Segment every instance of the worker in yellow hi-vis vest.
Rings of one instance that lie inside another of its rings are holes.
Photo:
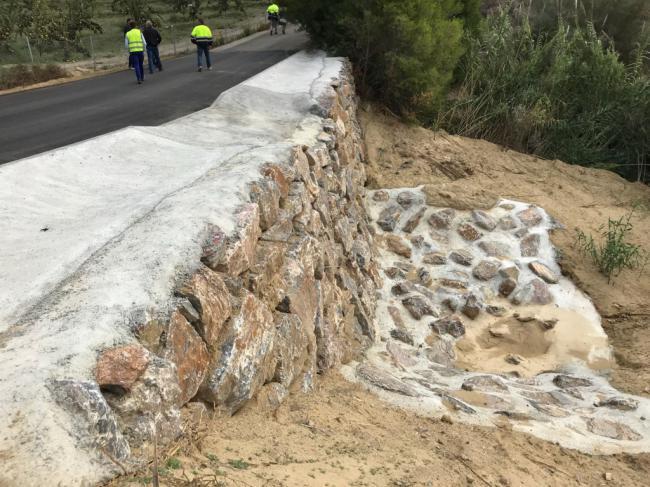
[[[209,51],[213,43],[213,36],[210,28],[206,26],[203,19],[199,17],[198,23],[191,32],[191,42],[197,46],[197,51],[198,71],[202,72],[202,55],[205,54],[207,70],[211,70],[211,64],[210,53]]]
[[[141,84],[144,80],[144,70],[143,66],[144,56],[144,51],[146,47],[146,42],[142,33],[136,26],[138,24],[133,19],[129,23],[130,30],[125,33],[125,46],[129,53],[130,64],[134,67],[137,80],[137,84]]]
[[[267,9],[267,17],[270,23],[271,27],[270,33],[272,36],[275,32],[276,36],[278,33],[278,25],[280,18],[280,10],[278,5],[274,2],[270,2],[270,4]]]

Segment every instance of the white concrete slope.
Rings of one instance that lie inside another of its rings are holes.
[[[78,448],[71,434],[70,419],[53,401],[46,385],[55,379],[91,379],[97,351],[127,340],[132,319],[151,309],[167,310],[176,281],[192,272],[191,263],[198,263],[207,227],[217,225],[227,232],[234,227],[234,209],[247,199],[244,187],[258,176],[263,163],[287,161],[292,146],[315,143],[321,125],[319,100],[331,89],[330,81],[339,75],[343,65],[340,59],[327,58],[321,53],[300,53],[222,94],[212,107],[158,127],[131,127],[74,145],[0,167],[0,419],[1,485],[76,485],[96,482],[106,474],[95,457]]]

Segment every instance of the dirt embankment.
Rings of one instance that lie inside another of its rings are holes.
[[[161,485],[326,486],[463,486],[599,485],[646,486],[650,468],[650,455],[588,456],[511,430],[506,421],[498,428],[484,428],[424,418],[385,404],[375,396],[331,373],[320,379],[312,395],[293,395],[273,413],[251,404],[232,418],[204,416],[168,454],[169,460],[162,460]],[[612,285],[573,247],[575,228],[594,233],[609,217],[618,218],[637,205],[632,240],[647,246],[647,236],[650,232],[650,188],[628,182],[609,172],[571,166],[558,161],[547,161],[509,151],[490,143],[441,134],[405,125],[389,117],[368,112],[361,114],[370,163],[368,174],[372,188],[428,185],[427,196],[442,205],[450,201],[470,207],[491,206],[498,196],[538,204],[566,228],[554,232],[553,241],[562,254],[562,268],[593,300],[601,314],[618,362],[609,379],[621,391],[648,396],[650,391],[650,272],[642,276],[626,270]],[[113,485],[134,485],[151,482],[147,472],[117,481]]]

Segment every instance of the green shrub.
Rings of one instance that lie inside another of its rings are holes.
[[[467,136],[487,139],[522,151],[584,165],[612,169],[631,179],[650,180],[648,161],[650,154],[650,81],[643,72],[642,59],[626,67],[613,49],[604,47],[592,26],[577,28],[560,23],[551,35],[535,35],[526,21],[516,24],[508,13],[503,11],[497,15],[491,16],[477,35],[467,38],[467,52],[460,64],[458,76],[459,83],[437,121],[440,127]]]
[[[181,469],[182,465],[181,461],[177,458],[173,457],[171,457],[167,460],[166,464],[166,468],[174,470]]]
[[[287,0],[289,14],[304,26],[316,45],[338,55],[347,56],[353,63],[357,83],[362,93],[379,100],[395,111],[427,118],[431,116],[444,98],[458,61],[463,51],[462,43],[463,19],[470,19],[475,25],[478,21],[478,1],[445,0],[433,2],[429,0],[310,0]]]
[[[250,465],[249,463],[241,459],[232,459],[228,461],[228,462],[231,467],[237,469],[247,469],[251,466]]]
[[[607,277],[609,283],[614,278],[618,276],[623,269],[638,269],[642,273],[648,260],[648,253],[638,245],[626,241],[633,228],[631,221],[633,210],[626,215],[617,220],[608,219],[608,225],[599,227],[599,232],[602,240],[600,243],[596,242],[592,235],[588,235],[580,230],[576,230],[576,245],[581,253],[590,257],[601,273]]]

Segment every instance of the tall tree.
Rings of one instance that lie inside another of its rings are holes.
[[[416,115],[425,120],[430,118],[444,97],[463,49],[462,36],[465,18],[472,12],[472,18],[478,17],[478,3],[457,0],[357,0],[353,2],[345,0],[289,0],[285,2],[292,17],[303,25],[315,43],[331,52],[349,57],[353,63],[357,82],[363,92],[380,100],[395,110]]]

